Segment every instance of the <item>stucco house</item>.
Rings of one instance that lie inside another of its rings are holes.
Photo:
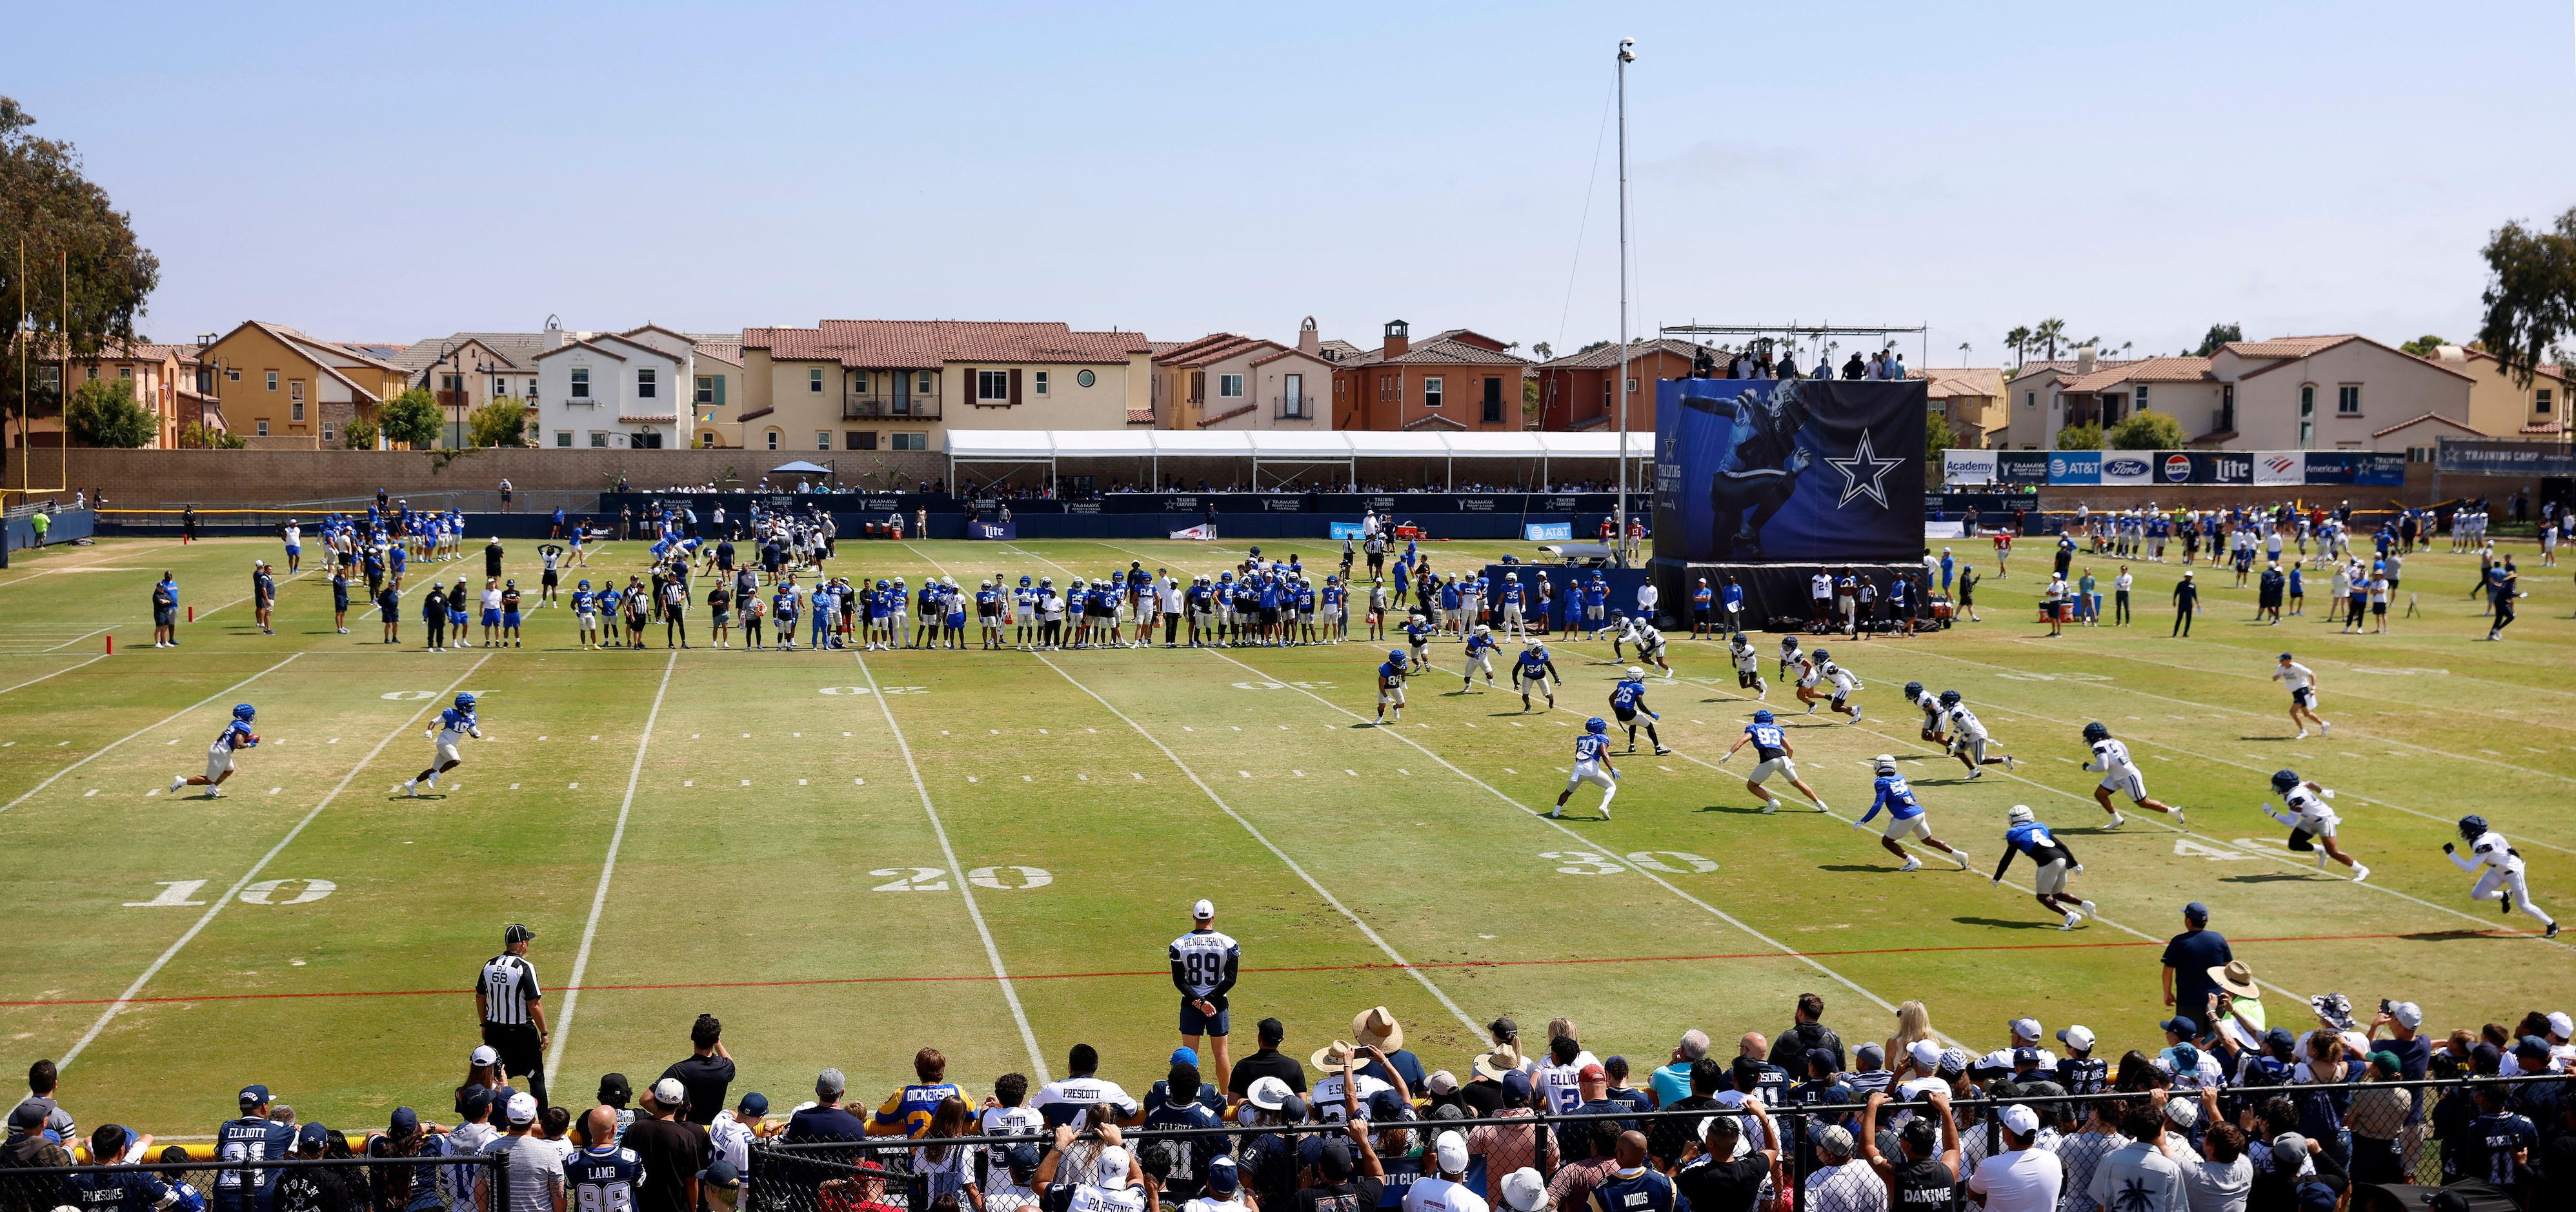
[[[2010,408],[2006,444],[2021,449],[2050,449],[2063,427],[2093,423],[2109,427],[2140,408],[2164,411],[2176,419],[2193,448],[2236,450],[2395,450],[2414,444],[2433,428],[2472,433],[2469,402],[2475,377],[2462,369],[2414,356],[2356,333],[2228,343],[2209,356],[2098,360],[2088,348],[2071,361],[2027,362],[2005,386]]]
[[[1328,400],[1333,364],[1325,359],[1313,317],[1302,321],[1297,347],[1239,334],[1218,333],[1163,349],[1153,355],[1152,424],[1163,429],[1318,430],[1330,427]]]
[[[683,401],[695,388],[695,341],[686,334],[650,324],[621,333],[561,334],[559,343],[533,356],[540,384],[533,430],[541,448],[659,449],[684,444],[691,405]]]
[[[750,449],[788,451],[935,450],[946,427],[989,429],[1105,429],[1156,424],[1151,388],[1153,346],[1141,332],[1073,330],[1062,322],[824,320],[814,328],[772,327],[742,329],[740,442]]]

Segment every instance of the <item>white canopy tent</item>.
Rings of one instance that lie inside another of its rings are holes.
[[[1345,431],[988,430],[950,429],[944,434],[952,484],[960,466],[1045,467],[1051,489],[1060,459],[1142,458],[1149,461],[1157,484],[1160,458],[1240,458],[1250,463],[1257,491],[1263,467],[1339,467],[1355,487],[1359,459],[1442,460],[1454,487],[1454,464],[1459,458],[1537,460],[1543,484],[1553,460],[1618,460],[1621,451],[1617,432],[1439,432]],[[1651,459],[1654,441],[1632,434],[1627,444],[1631,459]]]

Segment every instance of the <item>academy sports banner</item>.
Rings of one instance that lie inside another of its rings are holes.
[[[2057,451],[2049,453],[2048,468],[2048,483],[2055,485],[2093,485],[2101,483],[2102,457],[2100,451]]]
[[[1925,479],[1926,384],[1922,381],[1688,379],[1659,381],[1654,559],[1673,562],[1788,561],[1876,562],[1919,558]]]
[[[1943,451],[1945,483],[1957,485],[1980,485],[1995,483],[1997,468],[1997,452],[1992,450],[1951,448]]]
[[[2102,451],[2100,470],[2100,483],[2105,485],[2142,486],[2153,483],[2154,469],[2154,452],[2132,451]]]

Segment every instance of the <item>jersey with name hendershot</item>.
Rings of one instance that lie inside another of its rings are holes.
[[[541,992],[533,967],[523,956],[505,953],[492,958],[481,970],[478,987],[485,995],[484,1021],[501,1025],[521,1025],[531,1022],[526,1003],[541,1000]]]
[[[1235,981],[1239,967],[1240,951],[1238,943],[1228,935],[1212,930],[1194,930],[1175,939],[1169,949],[1169,959],[1175,970],[1175,980],[1191,998],[1210,1001],[1221,1009],[1225,1007],[1225,994]]]

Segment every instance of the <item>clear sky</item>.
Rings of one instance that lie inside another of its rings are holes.
[[[261,317],[341,340],[409,341],[462,329],[620,328],[651,321],[696,332],[854,317],[1054,320],[1181,340],[1221,329],[1291,339],[1300,316],[1366,347],[1389,317],[1566,349],[1616,333],[1613,146],[1604,135],[1616,39],[1639,40],[1629,83],[1639,329],[1680,321],[1929,323],[1932,364],[1998,364],[2006,328],[2061,315],[2073,334],[2175,353],[2219,320],[2261,336],[2355,330],[2388,340],[2474,332],[2488,231],[2576,206],[2576,163],[2558,155],[2576,78],[2576,35],[2567,3],[2066,3],[1546,4],[581,6],[540,3],[237,5],[10,6],[11,40],[24,47],[1,82],[52,136],[71,140],[165,266],[144,330],[167,341]]]

